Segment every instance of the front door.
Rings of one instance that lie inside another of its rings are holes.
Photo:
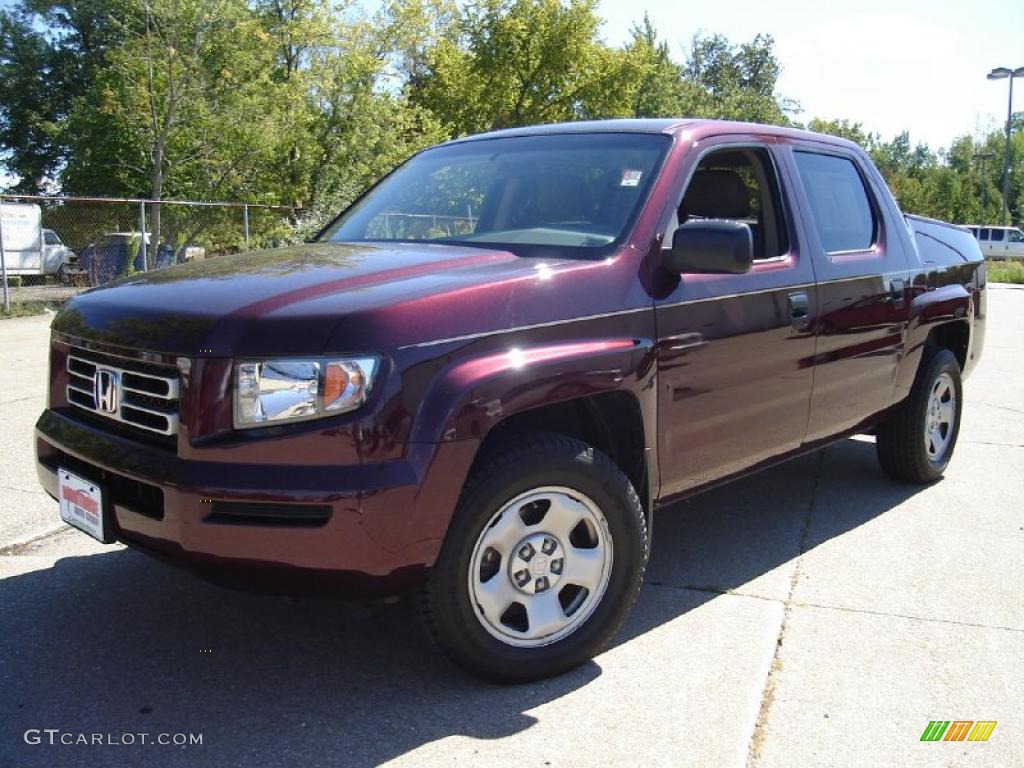
[[[817,301],[813,266],[799,244],[790,213],[794,208],[785,176],[781,180],[773,150],[753,138],[749,143],[712,143],[681,169],[686,182],[677,213],[666,227],[665,244],[670,247],[676,225],[696,217],[745,221],[752,229],[755,252],[754,269],[743,275],[686,274],[673,278],[664,297],[656,300],[658,351],[659,464],[664,498],[713,482],[800,447],[805,435],[812,384],[813,327]]]

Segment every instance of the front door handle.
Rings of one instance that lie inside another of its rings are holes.
[[[890,293],[892,302],[895,308],[899,309],[905,307],[906,291],[906,282],[902,279],[895,279],[890,282]]]
[[[809,302],[808,297],[806,292],[801,291],[788,294],[788,307],[791,326],[798,331],[806,331],[810,325]]]

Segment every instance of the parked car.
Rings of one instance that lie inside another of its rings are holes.
[[[703,120],[640,120],[547,125],[462,138],[417,154],[343,212],[310,244],[198,262],[123,279],[70,300],[53,321],[48,402],[35,430],[39,480],[69,522],[103,542],[120,541],[226,584],[252,589],[355,595],[419,592],[426,620],[444,650],[468,671],[495,681],[526,681],[560,673],[595,655],[615,635],[637,597],[650,551],[653,517],[674,501],[857,433],[874,432],[882,470],[901,481],[926,484],[939,478],[954,454],[963,402],[962,383],[982,353],[986,313],[985,268],[977,242],[961,228],[901,213],[867,154],[847,140],[784,128]]]
[[[151,236],[148,231],[144,236],[137,232],[114,232],[106,234],[83,250],[78,259],[78,271],[88,275],[88,280],[91,285],[100,285],[131,271],[140,272],[145,270],[145,252],[140,246],[143,241],[148,250]],[[175,257],[173,246],[162,242],[158,249],[154,267],[158,269],[172,265]]]
[[[997,260],[1024,260],[1024,231],[1017,227],[997,226],[962,225],[967,229],[978,239],[983,256]]]

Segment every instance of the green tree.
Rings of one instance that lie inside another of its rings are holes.
[[[738,120],[785,125],[789,123],[788,113],[796,111],[799,105],[775,92],[781,69],[774,52],[774,39],[769,35],[758,35],[746,43],[735,45],[722,35],[707,35],[695,34],[692,39],[682,72],[686,94],[684,104],[688,116]]]
[[[528,124],[632,114],[631,93],[625,75],[626,57],[622,51],[609,49],[599,38],[600,17],[596,13],[596,0],[475,0],[464,7],[455,25],[455,34],[437,41],[411,91],[414,102],[430,110],[455,135]]]
[[[819,118],[812,118],[809,122],[807,128],[811,131],[835,136],[852,141],[866,150],[872,149],[878,143],[878,138],[875,134],[865,131],[862,123],[843,119],[826,120]]]
[[[627,66],[633,68],[636,82],[632,104],[631,116],[639,118],[648,117],[676,117],[686,115],[686,89],[683,82],[682,67],[671,58],[667,42],[660,40],[649,16],[645,14],[643,22],[632,27],[630,40],[625,47]]]
[[[75,3],[50,0],[24,0],[0,13],[0,114],[0,154],[7,170],[19,178],[14,190],[29,193],[43,191],[53,186],[68,152],[68,135],[63,126],[76,96],[86,90],[104,63],[107,52],[118,45],[124,36],[111,19],[122,7],[121,0],[81,0]]]

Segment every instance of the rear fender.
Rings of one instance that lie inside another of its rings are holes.
[[[921,286],[915,286],[909,312],[909,320],[904,345],[904,355],[898,368],[893,400],[894,404],[900,402],[908,396],[921,363],[929,337],[936,328],[951,323],[961,323],[968,326],[968,334],[972,330],[975,314],[972,293],[959,283],[931,289]]]

